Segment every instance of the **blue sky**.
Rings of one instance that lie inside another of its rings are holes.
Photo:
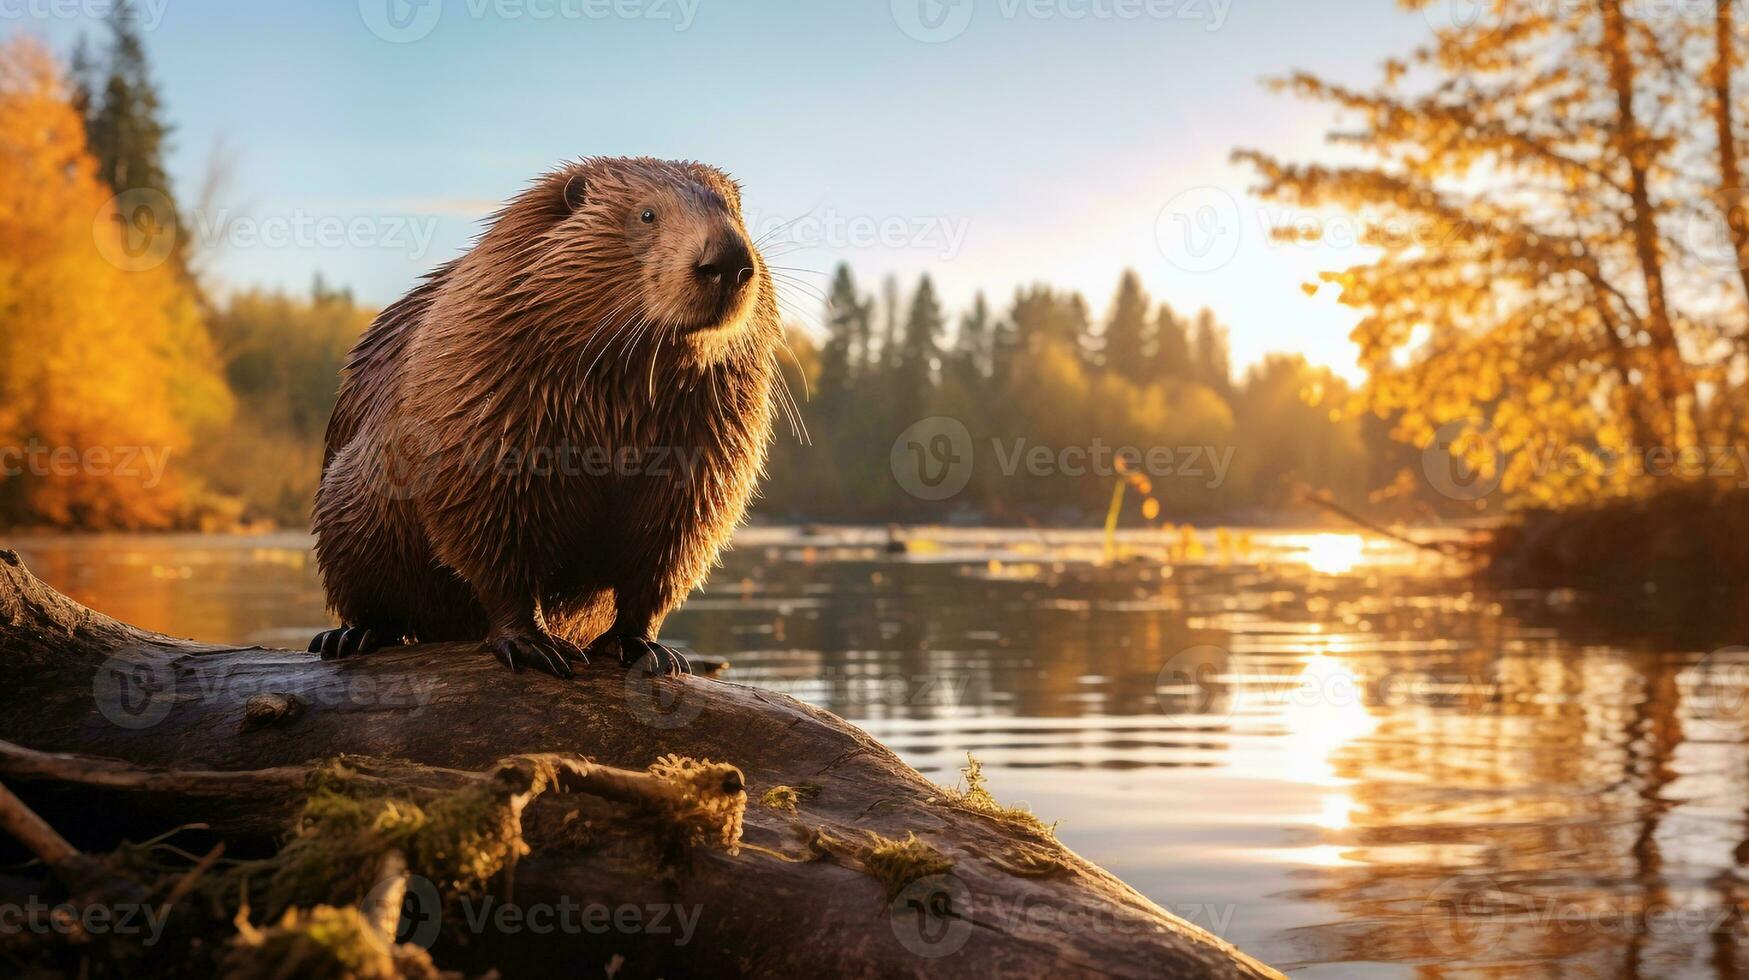
[[[149,50],[177,136],[171,169],[184,199],[193,198],[217,145],[232,157],[231,177],[212,209],[190,218],[216,276],[227,285],[270,284],[303,289],[317,272],[379,304],[402,294],[420,273],[466,247],[488,209],[559,160],[585,154],[649,154],[711,161],[740,177],[756,234],[790,220],[801,242],[773,264],[826,271],[843,259],[869,287],[885,274],[930,275],[956,309],[982,287],[1001,305],[1017,285],[1037,280],[1078,289],[1102,312],[1121,268],[1134,267],[1155,295],[1185,310],[1210,305],[1232,328],[1235,361],[1245,365],[1269,350],[1297,350],[1352,375],[1351,312],[1298,288],[1320,269],[1344,266],[1362,254],[1334,247],[1272,245],[1261,230],[1283,213],[1246,196],[1250,175],[1226,161],[1235,145],[1320,155],[1328,112],[1266,91],[1260,79],[1296,66],[1359,82],[1375,77],[1378,61],[1428,36],[1427,20],[1386,0],[772,0],[345,0],[306,4],[194,0],[141,0]],[[64,52],[110,0],[9,0],[0,6],[0,31],[31,30]],[[798,318],[818,322],[815,302],[791,290]]]

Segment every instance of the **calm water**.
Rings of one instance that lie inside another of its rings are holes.
[[[1739,903],[1749,899],[1749,752],[1749,653],[1695,628],[1684,641],[1645,639],[1632,620],[1567,593],[1482,591],[1421,554],[1348,534],[1129,536],[1122,560],[1108,561],[1097,535],[1065,532],[932,532],[901,555],[886,554],[884,532],[750,530],[709,587],[672,618],[664,636],[733,660],[732,679],[782,690],[853,719],[936,780],[953,782],[968,751],[983,761],[996,795],[1060,822],[1059,837],[1166,906],[1292,974],[1310,977],[1727,977],[1749,970]],[[87,604],[144,626],[209,641],[298,646],[325,621],[307,538],[33,538],[12,541],[39,575]]]

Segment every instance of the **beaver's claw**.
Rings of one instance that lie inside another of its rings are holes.
[[[676,676],[693,674],[693,670],[687,658],[681,653],[673,648],[641,636],[633,635],[614,635],[601,639],[600,644],[617,644],[619,660],[624,666],[642,668],[647,674]]]
[[[318,633],[311,641],[308,652],[321,654],[323,660],[343,659],[358,654],[368,653],[394,642],[399,642],[400,637],[391,637],[375,629],[360,627],[343,627]]]
[[[523,667],[528,666],[562,679],[570,679],[573,675],[568,660],[586,664],[588,660],[583,651],[575,645],[561,638],[542,633],[513,633],[491,637],[488,642],[496,659],[514,672],[520,673]]]

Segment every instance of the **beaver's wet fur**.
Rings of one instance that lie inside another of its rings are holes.
[[[568,676],[590,646],[656,670],[684,672],[685,658],[655,642],[663,619],[706,577],[753,496],[771,434],[781,324],[771,278],[744,225],[736,182],[708,165],[643,158],[588,158],[546,174],[499,212],[474,246],[381,313],[350,354],[329,428],[313,523],[327,601],[344,625],[318,635],[310,648],[338,658],[396,642],[483,639],[502,663]]]

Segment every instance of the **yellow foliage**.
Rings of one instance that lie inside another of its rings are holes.
[[[1359,88],[1296,71],[1273,86],[1337,109],[1343,119],[1332,137],[1354,151],[1341,165],[1290,162],[1248,149],[1234,155],[1259,173],[1261,196],[1304,210],[1307,222],[1342,215],[1360,223],[1375,260],[1321,275],[1361,317],[1352,335],[1369,378],[1364,397],[1372,411],[1395,422],[1395,435],[1421,448],[1471,432],[1449,451],[1520,503],[1570,505],[1607,495],[1652,492],[1670,454],[1694,461],[1677,479],[1734,481],[1736,452],[1749,430],[1741,409],[1748,370],[1749,226],[1741,222],[1741,180],[1734,154],[1721,153],[1719,132],[1741,132],[1742,35],[1732,22],[1734,4],[1705,5],[1697,17],[1659,16],[1624,3],[1553,5],[1517,0],[1478,4],[1478,16],[1440,30],[1408,59],[1389,62],[1377,87]],[[1436,8],[1434,0],[1400,0],[1406,8]]]

